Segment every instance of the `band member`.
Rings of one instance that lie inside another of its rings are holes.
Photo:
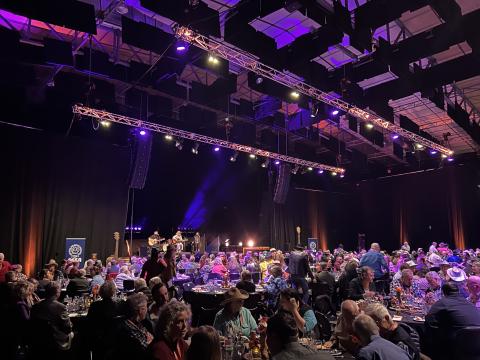
[[[195,236],[194,234],[193,251],[195,252],[200,251],[200,246],[201,236],[199,232],[196,232]]]
[[[152,248],[154,248],[158,251],[161,251],[162,246],[161,245],[165,240],[165,238],[161,238],[158,231],[154,231],[154,232],[148,239],[148,247],[149,245],[148,252],[150,253]]]
[[[177,231],[175,235],[172,238],[173,243],[179,242],[183,241],[183,239],[181,231]]]

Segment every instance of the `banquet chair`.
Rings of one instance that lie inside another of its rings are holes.
[[[206,308],[202,306],[200,309],[200,311],[197,323],[197,327],[204,325],[213,325],[216,313],[219,311],[219,308]]]
[[[317,320],[318,335],[318,339],[321,340],[329,340],[332,334],[332,327],[328,318],[323,314],[317,311],[315,311],[315,316]]]
[[[471,341],[474,339],[480,339],[480,327],[476,326],[470,326],[457,331],[455,335],[454,347],[455,349],[455,359],[470,360],[476,360],[480,359],[480,341]]]

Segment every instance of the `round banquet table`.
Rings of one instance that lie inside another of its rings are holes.
[[[398,313],[393,310],[389,309],[390,314],[393,318],[393,316],[398,315],[402,317],[402,320],[396,322],[404,323],[409,326],[415,330],[419,334],[420,339],[421,351],[425,350],[426,340],[425,335],[426,337],[425,322],[423,321],[418,321],[413,319],[416,317],[420,317],[424,319],[425,315],[421,314],[412,315],[406,312],[401,311]]]

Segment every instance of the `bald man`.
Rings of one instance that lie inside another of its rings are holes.
[[[469,301],[474,304],[477,309],[480,309],[480,276],[470,276],[467,280],[467,288],[469,292],[469,294],[468,301]]]
[[[341,305],[341,313],[337,320],[337,323],[333,334],[331,340],[334,344],[338,344],[352,354],[356,354],[359,349],[358,343],[352,338],[353,332],[353,322],[356,316],[360,315],[360,310],[358,305],[355,301],[351,300],[344,300]]]
[[[383,255],[380,252],[380,247],[378,243],[371,243],[371,249],[365,254],[364,254],[360,260],[360,267],[364,266],[368,266],[374,270],[375,280],[384,278],[387,273],[388,275],[388,266]]]

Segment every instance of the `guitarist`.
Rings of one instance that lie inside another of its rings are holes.
[[[158,231],[154,231],[153,235],[151,235],[148,239],[149,252],[151,252],[151,249],[155,249],[158,251],[160,251],[160,245],[165,239],[166,238],[161,238]]]

